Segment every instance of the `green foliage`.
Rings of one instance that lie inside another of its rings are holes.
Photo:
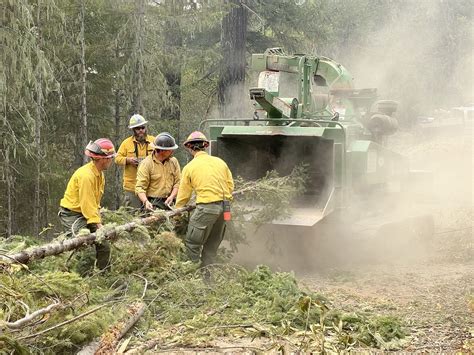
[[[44,297],[49,297],[70,298],[86,291],[82,288],[80,276],[74,273],[54,271],[42,273],[40,277],[31,275],[27,275],[22,281],[27,283],[29,292],[35,297],[39,298]]]
[[[129,304],[142,298],[147,305],[147,311],[133,332],[129,347],[136,347],[152,339],[168,346],[206,346],[219,337],[259,337],[272,347],[284,341],[296,349],[320,351],[324,338],[324,346],[338,351],[358,346],[373,346],[387,349],[397,348],[397,342],[406,335],[402,325],[396,318],[364,314],[347,314],[333,307],[327,296],[300,289],[294,275],[287,273],[275,273],[265,266],[259,266],[253,272],[233,264],[217,264],[201,269],[184,258],[182,241],[170,232],[156,233],[144,228],[147,237],[137,241],[132,234],[115,241],[110,271],[97,273],[82,279],[76,273],[58,270],[63,267],[64,259],[51,257],[30,270],[14,265],[4,267],[0,277],[0,296],[4,301],[0,310],[0,325],[25,317],[26,307],[31,311],[45,307],[54,301],[60,301],[63,306],[41,322],[35,322],[15,333],[4,327],[4,336],[0,341],[6,350],[22,349],[34,353],[65,353],[76,350],[104,333],[107,328],[123,317]],[[108,218],[118,222],[130,219],[121,211],[115,216],[108,211]],[[33,334],[68,320],[72,322],[57,327],[39,336]],[[102,304],[107,306],[81,318],[74,319]],[[4,242],[1,248],[9,250],[19,245],[15,237],[11,246]]]
[[[0,349],[8,349],[11,353],[21,355],[26,355],[30,354],[30,351],[25,347],[21,345],[19,345],[21,344],[10,337],[5,335],[1,335],[0,338]]]
[[[235,191],[243,191],[236,196],[232,206],[232,222],[228,224],[225,238],[230,242],[230,254],[236,251],[240,243],[246,243],[245,224],[251,224],[259,226],[265,223],[269,223],[276,219],[288,216],[291,212],[291,205],[295,198],[303,193],[307,179],[307,170],[305,166],[296,166],[290,174],[286,176],[279,176],[277,172],[273,171],[269,172],[262,178],[255,181],[245,181],[239,177],[235,178]]]

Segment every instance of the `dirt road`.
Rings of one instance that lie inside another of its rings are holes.
[[[406,325],[409,335],[403,349],[409,351],[426,351],[431,352],[468,350],[473,351],[474,311],[474,280],[473,275],[474,263],[457,264],[453,263],[427,263],[407,266],[397,265],[362,266],[351,270],[332,270],[320,275],[309,275],[301,277],[301,283],[310,289],[317,291],[329,296],[335,307],[348,311],[367,311],[374,314],[398,316]]]
[[[430,252],[407,264],[393,262],[364,263],[325,270],[301,276],[301,283],[310,289],[317,291],[329,296],[335,307],[339,307],[348,311],[363,310],[385,315],[395,315],[404,321],[409,334],[402,350],[428,352],[449,352],[460,351],[466,353],[474,353],[474,295],[473,202],[473,145],[472,126],[453,134],[445,135],[441,132],[427,136],[416,134],[400,134],[392,140],[392,148],[409,157],[413,167],[433,171],[433,192],[426,205],[434,217],[435,233],[430,242]]]

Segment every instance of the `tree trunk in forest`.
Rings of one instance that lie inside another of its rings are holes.
[[[118,151],[121,141],[121,128],[120,109],[121,93],[121,89],[116,85],[114,90],[115,94],[114,114],[115,120],[115,124],[114,131],[115,129],[114,142],[115,146]],[[121,201],[122,191],[121,187],[122,185],[121,172],[122,168],[114,164],[114,187],[115,185],[114,194],[114,208],[117,209],[121,206]],[[119,61],[120,51],[119,46],[117,42],[115,52],[115,59]]]
[[[36,158],[35,161],[35,171],[36,169],[34,188],[34,197],[33,226],[33,231],[35,235],[39,235],[40,225],[40,214],[41,170],[41,136],[42,114],[43,97],[42,84],[42,68],[40,67],[40,63],[37,63],[36,73],[35,77],[36,77],[35,89],[36,93],[36,115],[34,123],[34,145]],[[36,24],[38,31],[38,43],[41,47],[42,41],[41,26],[40,22],[41,8],[41,0],[38,0],[37,5],[37,24]]]
[[[165,33],[165,46],[167,49],[167,58],[164,62],[164,74],[167,84],[168,97],[170,98],[171,103],[162,109],[161,116],[164,119],[176,122],[176,140],[180,142],[181,94],[181,88],[182,70],[181,66],[182,60],[180,56],[180,51],[183,45],[183,35],[179,26],[172,22],[175,19],[167,20],[167,23]],[[176,16],[183,14],[183,8],[186,4],[181,1],[175,1],[170,4],[170,12]]]
[[[145,36],[145,24],[144,20],[145,12],[145,0],[136,0],[136,21],[135,44],[135,53],[131,54],[136,56],[134,66],[135,68],[133,84],[133,88],[132,107],[133,113],[139,113],[143,115],[145,114],[142,100],[144,67],[143,59]]]
[[[12,170],[10,166],[10,148],[8,145],[5,147],[5,171],[7,186],[7,217],[6,236],[9,237],[12,235],[13,225],[13,213],[14,207],[12,203],[12,199],[14,191],[14,183],[12,174]]]
[[[248,17],[247,10],[242,4],[245,0],[225,0],[225,3],[231,7],[230,12],[222,19],[222,31],[221,40],[222,54],[221,71],[218,86],[218,100],[221,117],[227,118],[234,117],[241,117],[243,113],[242,103],[245,102],[244,95],[245,72],[246,62],[246,48],[247,26]]]
[[[161,115],[163,119],[174,121],[176,122],[176,131],[177,133],[175,137],[176,141],[180,142],[180,124],[181,84],[181,68],[182,67],[178,66],[172,69],[170,65],[167,69],[165,76],[167,82],[168,88],[169,97],[171,98],[171,104],[167,106],[162,110]]]
[[[81,21],[80,36],[80,40],[81,56],[80,60],[81,64],[81,101],[80,140],[79,138],[81,152],[86,146],[88,142],[88,123],[87,116],[86,93],[86,83],[87,75],[85,59],[85,22],[84,24],[85,16],[85,0],[81,0],[80,21]],[[82,158],[82,164],[85,164],[87,161],[87,157],[83,154],[81,154]]]

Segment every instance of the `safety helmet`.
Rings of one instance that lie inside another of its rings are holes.
[[[191,133],[183,144],[186,146],[187,144],[194,143],[209,143],[208,139],[206,137],[202,132],[198,131],[195,131]]]
[[[101,138],[94,141],[94,142],[90,141],[86,147],[85,151],[85,155],[92,158],[103,158],[108,159],[116,157],[115,149],[113,143],[109,139],[105,138]]]
[[[178,148],[178,144],[177,146],[175,140],[171,135],[171,134],[167,132],[163,132],[163,133],[158,134],[153,143],[150,145],[152,149],[167,150],[175,150]]]
[[[145,120],[144,117],[139,114],[136,114],[132,115],[129,121],[129,125],[128,128],[131,129],[142,126],[148,123],[149,122]]]

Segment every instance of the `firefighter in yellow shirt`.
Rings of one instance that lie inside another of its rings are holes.
[[[138,168],[135,191],[142,205],[145,210],[152,210],[156,208],[163,209],[171,209],[168,207],[175,200],[178,190],[181,173],[179,164],[176,158],[172,157],[173,153],[178,147],[173,137],[167,131],[159,134],[151,145],[154,153],[142,161]]]
[[[58,215],[68,237],[73,236],[81,229],[86,228],[93,232],[102,227],[100,212],[99,213],[101,199],[104,192],[105,180],[103,171],[107,170],[111,165],[116,154],[113,144],[109,139],[102,138],[93,142],[89,142],[85,150],[85,155],[91,158],[91,161],[75,171],[68,183],[64,196],[60,202],[60,210]],[[108,242],[96,243],[96,251],[97,265],[100,269],[104,269],[109,265],[110,249]]]
[[[196,196],[196,208],[190,219],[185,239],[185,245],[188,257],[195,262],[201,261],[201,268],[214,263],[218,248],[223,239],[225,231],[224,207],[232,198],[234,184],[231,172],[226,164],[222,159],[208,155],[204,150],[209,146],[209,142],[203,133],[197,131],[190,134],[183,145],[194,158],[183,169],[176,205],[176,208],[184,207],[190,199],[193,192]]]
[[[147,130],[146,126],[148,122],[140,114],[135,114],[130,119],[128,128],[132,130],[133,135],[125,139],[120,146],[115,159],[116,164],[120,166],[124,166],[123,178],[124,200],[126,206],[129,206],[137,209],[141,207],[141,203],[135,193],[135,189],[137,170],[138,165],[141,161],[152,153],[151,143],[153,142],[154,138],[153,136],[147,134]]]

